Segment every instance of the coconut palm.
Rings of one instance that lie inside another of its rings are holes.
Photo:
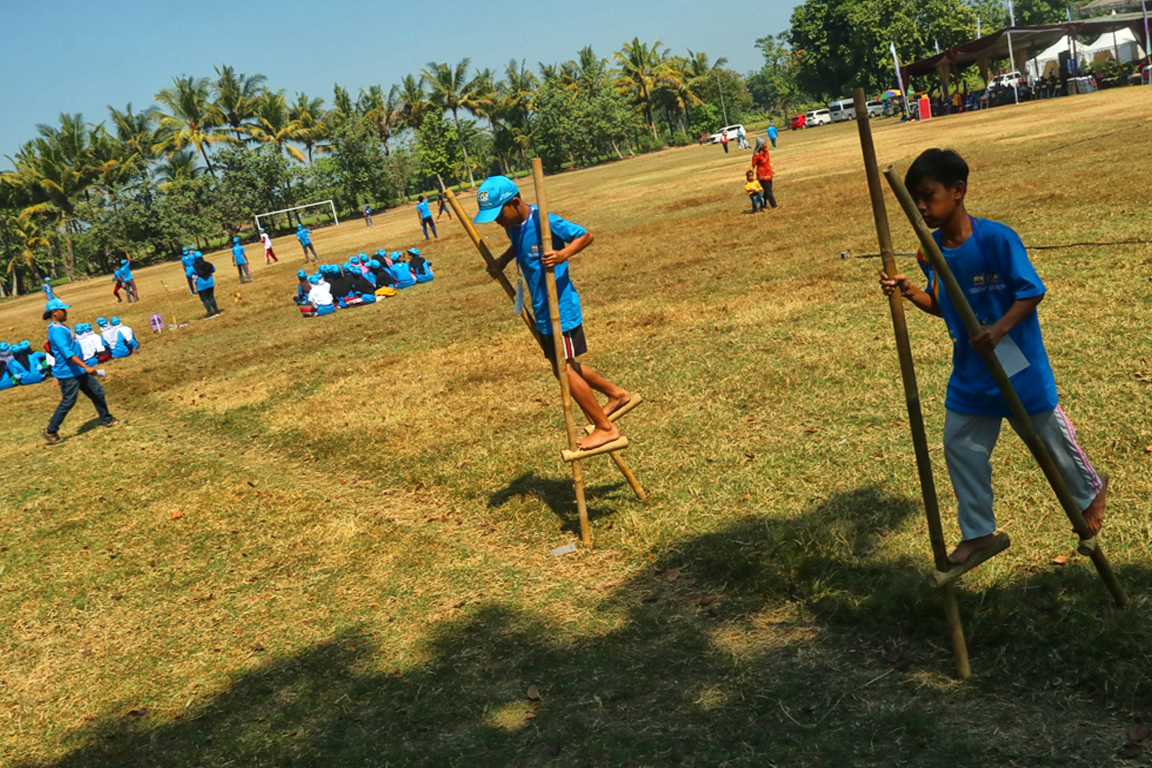
[[[398,97],[402,105],[402,118],[406,126],[413,130],[418,130],[422,124],[424,117],[431,105],[428,100],[428,95],[424,88],[425,78],[407,74],[402,80],[398,92]]]
[[[653,101],[652,94],[656,87],[656,81],[667,54],[667,49],[661,50],[663,41],[657,40],[650,46],[641,42],[637,37],[630,43],[625,43],[620,51],[614,53],[614,58],[621,66],[621,74],[617,81],[617,86],[622,93],[631,93],[641,108],[646,122],[655,138],[657,134],[652,111]]]
[[[355,112],[353,104],[350,96],[348,90],[336,84],[334,87],[334,108],[329,112],[329,116],[333,124],[337,126],[342,126],[348,122]]]
[[[155,168],[156,177],[160,183],[159,188],[163,191],[173,184],[195,179],[201,175],[202,170],[197,164],[197,155],[193,149],[189,148],[182,151],[168,154]]]
[[[451,112],[456,128],[471,187],[475,185],[458,113],[462,109],[476,116],[480,101],[476,82],[467,80],[467,70],[470,64],[470,58],[465,58],[452,68],[446,63],[429,62],[423,73],[428,82],[431,102],[436,105]]]
[[[404,104],[398,94],[397,88],[393,85],[386,97],[378,84],[362,90],[357,103],[357,108],[361,115],[370,121],[380,140],[386,156],[390,156],[389,141],[394,131],[401,123],[404,109]]]
[[[323,105],[323,100],[319,98],[312,98],[303,93],[298,93],[295,102],[290,106],[289,117],[298,123],[297,140],[305,146],[309,165],[311,165],[313,151],[324,151],[327,147],[320,143],[327,140],[330,135],[330,128]]]
[[[248,127],[248,132],[254,141],[276,145],[281,152],[287,151],[289,155],[300,162],[305,162],[305,156],[301,151],[289,145],[288,142],[298,139],[299,123],[290,117],[290,111],[283,91],[265,91],[260,97],[257,111],[254,117],[254,123]]]
[[[189,146],[194,147],[202,156],[210,174],[216,175],[207,151],[209,146],[228,139],[214,132],[222,125],[222,116],[214,107],[209,97],[209,81],[205,78],[173,78],[174,86],[160,90],[155,97],[165,111],[158,112],[160,126],[170,131],[156,146],[157,152],[178,152]]]
[[[51,242],[44,231],[41,222],[31,215],[22,214],[17,216],[9,216],[6,221],[6,231],[15,247],[11,250],[8,262],[3,268],[4,275],[11,280],[10,293],[14,296],[19,295],[19,285],[23,276],[26,289],[30,284],[28,278],[35,281],[36,273],[36,254],[50,252]]]
[[[218,78],[211,85],[215,98],[212,105],[220,122],[231,127],[235,134],[235,139],[239,141],[249,125],[256,119],[260,99],[265,89],[264,84],[267,78],[261,74],[249,75],[245,73],[237,74],[232,66],[224,65],[215,68]]]

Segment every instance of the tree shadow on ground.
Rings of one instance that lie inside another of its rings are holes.
[[[504,488],[489,496],[488,505],[490,509],[498,508],[519,497],[530,497],[544,502],[562,523],[562,530],[579,535],[579,518],[573,482],[570,475],[562,478],[540,476],[531,470],[512,481]],[[593,485],[585,484],[585,496],[590,521],[612,516],[616,509],[600,507],[596,504],[597,500],[619,491],[626,483],[618,482]]]
[[[75,748],[52,768],[131,766],[644,766],[1059,765],[1107,762],[1118,744],[1099,728],[1117,719],[1104,710],[1152,693],[1143,655],[1152,642],[1148,606],[1122,613],[1109,610],[1105,590],[1085,568],[1028,575],[984,593],[978,609],[971,593],[963,597],[975,668],[995,665],[997,672],[962,688],[949,682],[950,662],[937,595],[923,588],[925,563],[881,556],[885,531],[915,514],[918,504],[865,488],[826,499],[803,515],[784,520],[755,516],[688,540],[612,590],[595,606],[606,618],[602,630],[575,634],[568,624],[528,607],[485,601],[436,627],[424,641],[428,662],[403,671],[382,669],[369,632],[347,632],[239,678],[230,688],[194,708],[171,714],[114,712],[71,735]],[[1152,581],[1147,566],[1118,568],[1133,590]],[[1093,665],[1070,666],[1088,644],[1094,648]],[[1073,706],[1099,713],[1086,734],[1084,714],[1069,716]],[[906,667],[883,652],[900,647]],[[1064,675],[1061,689],[1050,686],[1055,672]],[[1039,596],[1056,602],[1035,606]]]

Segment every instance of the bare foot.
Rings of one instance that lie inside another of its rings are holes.
[[[618,410],[629,403],[631,399],[631,395],[628,391],[621,390],[619,395],[609,398],[603,408],[606,417]]]
[[[594,429],[589,435],[577,441],[578,450],[589,450],[613,441],[619,439],[620,433],[616,426],[610,424],[611,430],[605,430],[598,428]]]
[[[995,540],[995,533],[986,535],[967,540],[963,540],[948,557],[949,562],[955,565],[959,565],[964,563],[976,552],[993,544]]]
[[[1094,535],[1098,533],[1102,526],[1106,500],[1106,496],[1110,479],[1108,473],[1104,472],[1099,472],[1102,483],[1102,488],[1090,505],[1083,512],[1083,517],[1088,528]]]

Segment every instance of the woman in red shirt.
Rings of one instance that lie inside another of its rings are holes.
[[[751,169],[754,170],[764,192],[764,197],[772,208],[778,207],[772,191],[772,183],[774,175],[767,146],[763,137],[757,137],[755,151],[752,157]]]

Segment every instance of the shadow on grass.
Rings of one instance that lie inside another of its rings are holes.
[[[1056,765],[1105,762],[1117,745],[1083,731],[1084,720],[1067,716],[1073,702],[1100,712],[1152,694],[1143,654],[1152,643],[1147,611],[1111,612],[1104,589],[1084,568],[1026,576],[985,594],[977,611],[972,594],[964,594],[965,617],[981,639],[972,644],[974,667],[997,668],[970,687],[953,688],[938,599],[922,588],[925,563],[882,557],[884,530],[911,518],[918,505],[868,488],[829,498],[797,518],[783,520],[754,516],[683,543],[605,596],[597,608],[609,620],[582,632],[531,607],[489,601],[439,625],[424,640],[427,663],[402,671],[381,669],[370,633],[347,632],[239,678],[229,689],[194,708],[171,714],[118,712],[71,735],[76,747],[53,768],[101,768],[105,766],[560,766],[643,766]],[[895,645],[924,667],[894,668],[882,653]],[[1143,567],[1120,569],[1133,588],[1152,574]],[[1071,665],[1087,644],[1094,648],[1092,667]],[[1050,676],[1063,674],[1062,688],[1054,692]],[[1015,722],[1003,730],[1006,707]]]
[[[562,530],[579,535],[579,518],[573,482],[570,475],[560,478],[540,476],[530,471],[512,481],[504,488],[490,496],[488,503],[490,509],[498,508],[518,497],[534,497],[547,505],[562,523]],[[615,512],[595,506],[596,499],[616,492],[625,486],[624,482],[593,485],[585,484],[585,496],[590,521],[611,516]]]

